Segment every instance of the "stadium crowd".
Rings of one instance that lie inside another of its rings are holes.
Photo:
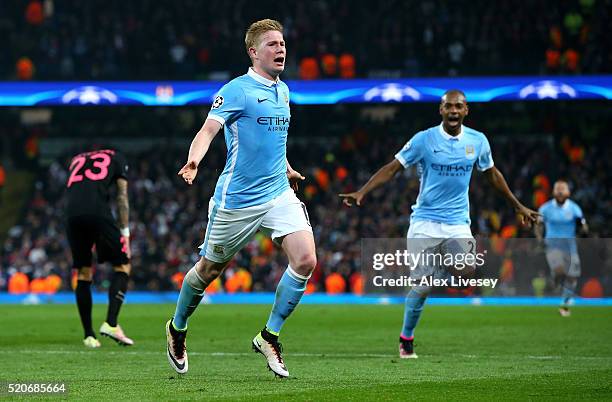
[[[407,170],[386,187],[373,193],[360,209],[342,207],[337,194],[354,190],[366,181],[375,168],[389,161],[405,142],[408,129],[396,120],[378,121],[361,119],[342,135],[322,139],[294,136],[289,142],[288,155],[292,165],[307,177],[298,194],[308,207],[318,250],[318,266],[309,285],[310,291],[345,292],[361,293],[360,268],[360,239],[370,237],[404,237],[409,223],[410,209],[418,191],[418,181],[415,170]],[[218,137],[204,160],[205,166],[193,187],[186,186],[175,174],[184,161],[188,141],[185,137],[183,146],[161,144],[143,152],[129,153],[131,243],[133,263],[132,286],[137,289],[164,290],[176,289],[185,273],[198,257],[196,251],[204,236],[208,201],[225,160],[225,148],[222,140]],[[547,135],[520,137],[489,135],[496,164],[506,176],[511,187],[526,204],[536,208],[550,198],[552,183],[559,177],[567,178],[574,190],[573,198],[582,206],[591,227],[591,237],[611,237],[612,231],[607,223],[612,221],[612,203],[608,196],[612,187],[609,176],[610,160],[606,158],[607,146],[599,134],[587,144],[578,137]],[[42,168],[31,198],[19,223],[10,230],[1,250],[0,290],[7,290],[9,276],[21,271],[31,280],[55,275],[52,286],[69,288],[71,258],[64,229],[63,199],[69,154]],[[215,283],[210,291],[245,291],[272,290],[286,265],[285,258],[267,238],[259,235],[234,259],[220,283]],[[473,232],[482,238],[499,239],[533,236],[531,231],[517,226],[513,212],[479,175],[475,174],[470,191]],[[533,292],[531,281],[542,273],[520,271],[519,264],[509,265],[500,260],[491,270],[506,281],[504,289],[526,293]],[[605,266],[585,267],[587,274],[611,278]],[[96,283],[103,289],[108,267],[101,267],[96,273]],[[347,122],[354,111],[345,110],[337,117]],[[554,132],[563,131],[555,126],[548,128]],[[499,123],[497,131],[503,131],[504,123]],[[513,128],[521,123],[515,119]]]
[[[0,35],[10,44],[0,62],[0,78],[27,80],[226,79],[244,71],[247,60],[242,43],[245,28],[253,21],[262,18],[276,18],[284,24],[289,53],[285,78],[332,78],[463,75],[562,73],[604,73],[612,70],[612,42],[607,27],[612,25],[612,0],[524,1],[519,4],[510,0],[491,1],[475,0],[469,3],[432,0],[409,2],[396,0],[380,2],[345,0],[297,2],[257,1],[168,1],[133,0],[129,1],[20,0],[0,3]]]

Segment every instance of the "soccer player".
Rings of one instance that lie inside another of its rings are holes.
[[[510,190],[501,172],[494,166],[489,143],[484,134],[461,124],[468,113],[468,106],[465,94],[459,90],[449,90],[442,96],[438,111],[442,117],[441,124],[415,134],[396,155],[395,159],[378,170],[361,189],[355,192],[340,195],[347,206],[360,206],[368,193],[392,179],[398,172],[413,164],[417,165],[417,171],[420,177],[420,190],[411,217],[407,238],[408,251],[432,250],[443,255],[449,252],[455,254],[472,252],[475,244],[470,228],[468,189],[474,165],[485,174],[490,184],[508,200],[524,224],[534,222],[539,214],[521,204]],[[409,292],[406,299],[403,327],[399,339],[400,358],[416,358],[413,345],[414,332],[426,299],[431,290],[431,286],[413,286]],[[421,265],[414,270],[422,277],[430,275],[441,278],[457,271],[454,267],[429,267]]]
[[[546,258],[556,286],[561,288],[562,301],[559,310],[560,315],[564,317],[570,316],[569,306],[572,298],[574,296],[577,283],[581,270],[580,262],[576,242],[576,235],[577,223],[581,223],[581,232],[588,233],[588,227],[581,208],[569,198],[571,194],[568,183],[563,180],[557,180],[553,188],[553,199],[545,203],[539,208],[539,212],[542,216],[544,228],[541,223],[534,227],[536,236],[540,241],[543,236],[543,229],[545,229]]]
[[[287,377],[289,373],[284,363],[278,336],[285,321],[298,304],[306,288],[306,284],[316,264],[315,244],[306,208],[293,191],[304,177],[292,168],[286,158],[286,143],[290,118],[288,87],[278,78],[284,69],[286,52],[281,23],[266,18],[253,23],[246,32],[245,43],[252,65],[246,74],[236,78],[223,86],[215,98],[207,118],[191,143],[187,163],[178,173],[190,186],[196,177],[200,164],[216,134],[223,127],[228,151],[226,165],[217,182],[214,194],[209,203],[207,230],[200,252],[201,258],[185,276],[173,318],[166,323],[167,355],[170,365],[180,374],[188,371],[188,362],[185,340],[187,331],[187,320],[199,304],[208,285],[218,277],[235,254],[260,230],[269,235],[286,253],[289,264],[278,285],[273,307],[266,325],[252,340],[252,348],[266,358],[268,367],[278,376]]]
[[[133,345],[133,340],[127,337],[116,321],[127,290],[130,271],[129,216],[128,184],[127,175],[128,167],[125,157],[117,151],[109,149],[103,149],[79,154],[73,157],[70,163],[66,194],[67,198],[66,212],[67,220],[67,234],[73,257],[73,267],[78,270],[78,279],[75,291],[78,309],[84,331],[84,343],[86,347],[97,348],[101,346],[93,329],[91,316],[92,308],[91,284],[93,279],[92,260],[92,249],[94,245],[99,263],[110,262],[114,270],[109,289],[109,303],[106,320],[100,327],[101,335],[107,336],[122,345]],[[119,227],[111,212],[109,191],[111,186],[116,184],[117,188],[116,201]]]

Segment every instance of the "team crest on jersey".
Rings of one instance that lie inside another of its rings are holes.
[[[473,145],[466,145],[465,149],[466,153],[466,157],[470,158],[475,156],[475,150]]]
[[[289,103],[289,98],[287,93],[285,91],[284,95],[285,97],[285,101],[288,106]]]
[[[213,253],[218,254],[224,255],[224,246],[222,245],[213,245]]]
[[[219,96],[216,96],[212,105],[212,109],[217,109],[222,106],[224,102],[224,98],[222,96],[218,95]]]

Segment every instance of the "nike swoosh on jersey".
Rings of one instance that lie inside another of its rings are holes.
[[[268,99],[269,98],[265,98],[261,99],[257,98],[258,103],[260,103]]]

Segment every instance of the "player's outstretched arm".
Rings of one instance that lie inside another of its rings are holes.
[[[544,236],[544,227],[543,223],[539,220],[534,224],[534,233],[536,237],[536,238],[539,242],[542,241],[542,240]]]
[[[508,200],[515,210],[522,224],[525,225],[530,226],[534,223],[538,222],[540,215],[539,213],[526,207],[517,199],[509,188],[503,174],[494,166],[485,171],[484,174],[491,185]]]
[[[192,141],[189,152],[187,162],[178,173],[185,181],[189,185],[191,185],[197,174],[199,164],[207,152],[212,141],[221,128],[221,123],[212,119],[207,119]]]
[[[588,235],[589,231],[589,227],[587,223],[585,218],[581,218],[579,219],[580,227],[581,234]]]
[[[354,201],[357,206],[360,206],[363,198],[370,192],[392,179],[399,171],[404,169],[403,165],[395,158],[393,161],[385,165],[376,172],[361,189],[356,192],[341,194],[338,195],[343,199],[344,204],[350,207]]]
[[[123,241],[126,249],[128,257],[130,256],[129,237],[129,209],[128,186],[128,181],[123,178],[117,178],[117,208],[119,224],[121,235],[124,239]]]

